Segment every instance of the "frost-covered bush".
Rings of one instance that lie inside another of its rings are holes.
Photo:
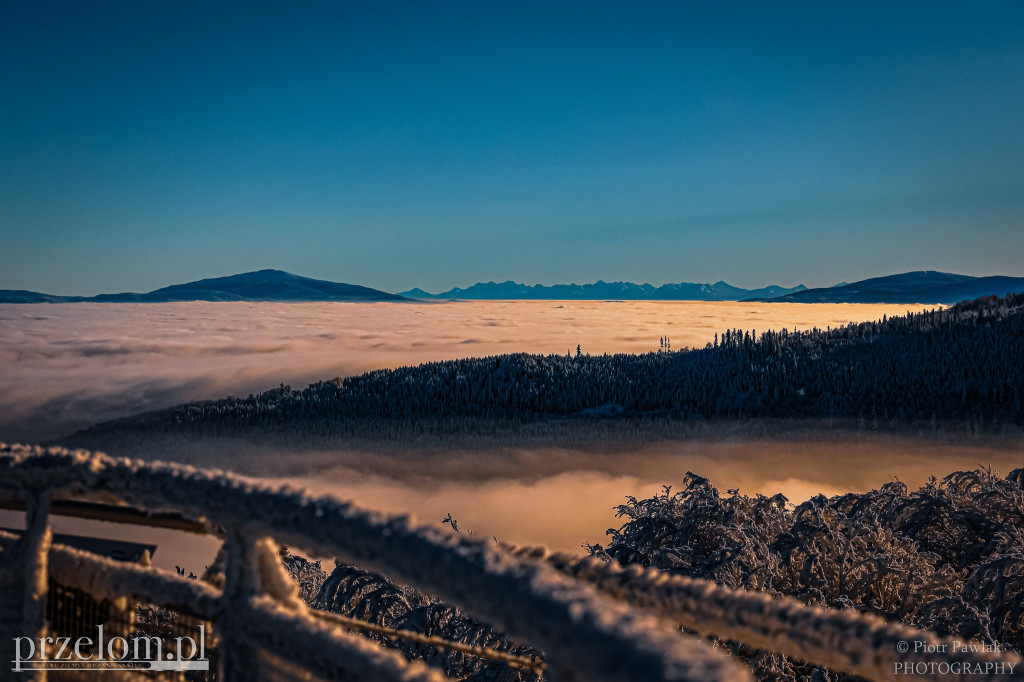
[[[287,547],[280,547],[280,554],[283,565],[291,577],[299,585],[299,596],[306,604],[312,606],[315,602],[322,586],[327,577],[319,560],[312,562],[302,557],[291,554]]]
[[[381,575],[337,562],[329,577],[323,570],[320,561],[312,562],[281,548],[282,563],[299,586],[300,597],[312,608],[330,612],[389,628],[408,631],[521,656],[541,658],[539,652],[517,643],[457,609],[408,587],[397,585]],[[421,660],[444,671],[447,676],[469,682],[537,682],[539,677],[530,671],[511,667],[507,664],[382,634],[362,630],[361,634],[375,640],[383,647],[397,649],[410,660]]]
[[[619,530],[609,530],[614,539],[606,552],[623,564],[638,563],[693,577],[705,577],[730,587],[760,589],[771,572],[766,570],[767,565],[778,560],[768,546],[782,530],[788,519],[784,496],[747,498],[732,490],[730,496],[723,498],[707,479],[688,472],[680,492],[673,493],[668,486],[652,498],[640,500],[630,496],[627,503],[617,507],[617,516],[629,519]],[[597,544],[590,548],[595,553],[605,552]]]
[[[663,492],[644,500],[629,497],[617,515],[627,520],[620,528],[609,530],[609,546],[589,545],[590,553],[625,563],[638,563],[681,575],[713,580],[725,585],[796,597],[809,604],[868,612],[948,635],[1024,648],[1024,469],[1017,469],[1004,479],[985,469],[954,473],[911,492],[899,481],[867,493],[813,498],[793,508],[783,497],[743,496],[734,490],[722,497],[706,478],[689,473],[677,493],[666,487]],[[748,660],[761,680],[849,679],[775,654],[752,651],[730,644],[731,649]]]
[[[540,653],[520,644],[453,607],[430,598],[412,589],[396,585],[380,575],[339,563],[323,583],[318,595],[312,605],[317,608],[399,630],[406,630],[474,646],[484,647],[515,655],[540,657]],[[504,662],[487,660],[471,655],[442,649],[431,645],[393,638],[389,635],[364,633],[376,640],[383,646],[397,649],[408,658],[422,660],[444,671],[447,676],[470,682],[535,682],[539,677],[530,671],[511,667]]]

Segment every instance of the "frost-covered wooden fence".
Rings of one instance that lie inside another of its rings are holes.
[[[113,458],[99,453],[0,445],[0,496],[26,502],[26,533],[0,552],[0,638],[9,652],[14,638],[43,636],[48,577],[99,598],[145,601],[213,622],[220,641],[223,680],[260,679],[275,665],[291,675],[347,680],[440,680],[442,674],[349,631],[359,624],[308,609],[281,565],[275,541],[378,571],[457,605],[546,653],[545,680],[749,680],[752,674],[741,662],[697,637],[679,632],[679,626],[876,680],[896,679],[896,664],[923,664],[927,671],[917,679],[960,679],[948,665],[968,663],[985,672],[969,679],[1006,679],[995,671],[1020,664],[1016,655],[965,650],[926,632],[852,612],[810,608],[797,601],[726,589],[708,582],[678,578],[654,571],[533,550],[504,548],[356,508],[331,497],[312,497],[296,490],[277,489],[225,473],[175,465]],[[226,565],[223,588],[140,565],[121,563],[52,543],[48,519],[51,502],[70,498],[122,504],[153,511],[174,511],[207,524],[225,537]],[[899,642],[946,644],[947,648],[903,646]],[[38,673],[16,673],[16,679],[46,679]]]

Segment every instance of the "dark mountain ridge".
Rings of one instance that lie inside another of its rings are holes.
[[[23,290],[0,290],[0,303],[235,301],[275,301],[286,302],[321,301],[479,300],[642,300],[739,301],[813,303],[926,303],[949,304],[982,296],[1024,292],[1024,277],[993,276],[977,277],[930,271],[918,271],[867,279],[850,284],[841,283],[831,287],[808,289],[802,285],[790,288],[773,285],[757,289],[743,289],[720,281],[712,284],[682,283],[660,285],[599,281],[592,284],[528,285],[511,281],[479,283],[465,289],[457,288],[435,295],[417,288],[396,295],[362,286],[307,278],[270,269],[224,277],[212,278],[165,287],[146,293],[120,293],[91,296],[61,296]]]
[[[747,298],[779,296],[807,289],[804,285],[789,288],[773,285],[756,289],[744,289],[730,285],[723,281],[702,284],[685,282],[658,286],[628,282],[607,282],[600,280],[591,284],[526,285],[509,280],[501,283],[493,282],[477,283],[467,288],[455,288],[442,293],[432,294],[417,287],[399,294],[411,298],[453,300],[457,299],[474,300],[682,300],[709,301],[733,301]]]
[[[992,276],[979,277],[931,271],[916,271],[867,279],[852,283],[842,282],[831,287],[809,289],[803,285],[790,288],[774,285],[756,289],[744,289],[719,281],[715,283],[681,283],[660,285],[600,281],[590,284],[528,285],[511,281],[478,283],[466,288],[456,288],[434,295],[418,287],[399,294],[413,299],[470,300],[665,300],[786,302],[809,303],[906,303],[949,304],[983,296],[1024,292],[1024,277]]]
[[[104,294],[89,297],[75,296],[57,296],[21,290],[0,290],[0,303],[123,302],[227,301],[274,302],[355,301],[407,301],[407,298],[363,286],[312,279],[273,269],[266,269],[236,275],[206,279],[161,288],[144,294],[134,293]]]
[[[932,271],[916,271],[887,276],[872,278],[852,283],[825,288],[807,289],[778,296],[763,296],[751,299],[766,302],[821,303],[908,303],[948,304],[989,295],[1005,296],[1010,293],[1024,292],[1024,277],[993,276],[977,277]]]

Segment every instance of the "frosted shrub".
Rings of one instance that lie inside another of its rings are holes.
[[[473,619],[452,606],[431,599],[413,590],[396,585],[381,575],[339,563],[324,583],[313,605],[317,608],[400,630],[406,630],[513,654],[539,656],[538,652],[515,642],[485,624]],[[395,641],[386,635],[370,635],[383,646],[398,648],[408,659],[421,660],[441,669],[450,677],[471,682],[534,682],[539,678],[532,672],[511,667],[501,661],[492,661],[405,640]]]
[[[1024,469],[1017,469],[1005,478],[985,469],[954,473],[911,492],[898,480],[872,492],[827,498],[820,495],[792,508],[783,497],[746,497],[733,490],[723,498],[707,479],[688,473],[680,491],[673,493],[669,487],[648,499],[629,498],[616,512],[627,521],[619,528],[609,530],[609,546],[587,545],[593,555],[653,567],[670,573],[712,580],[721,584],[792,596],[809,604],[872,613],[951,636],[1004,644],[1020,651],[1024,643]],[[841,680],[854,678],[789,660],[784,656],[724,643],[735,653],[748,660],[761,680]]]
[[[680,492],[673,493],[667,485],[661,494],[642,501],[630,496],[627,503],[617,508],[617,516],[629,519],[619,530],[609,530],[612,540],[606,551],[597,545],[590,547],[594,553],[604,552],[623,564],[638,563],[693,577],[705,577],[730,587],[761,588],[772,575],[769,565],[777,560],[768,547],[789,520],[784,496],[747,498],[736,493],[723,499],[706,478],[688,472]]]

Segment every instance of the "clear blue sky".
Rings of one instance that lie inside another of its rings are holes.
[[[1024,276],[1024,2],[771,2],[563,2],[249,2],[0,0],[0,286],[69,294],[148,290],[172,283],[269,267],[394,291],[419,286],[434,291],[491,279],[547,283],[623,279],[652,283],[725,280],[736,285],[820,285],[913,269]]]

